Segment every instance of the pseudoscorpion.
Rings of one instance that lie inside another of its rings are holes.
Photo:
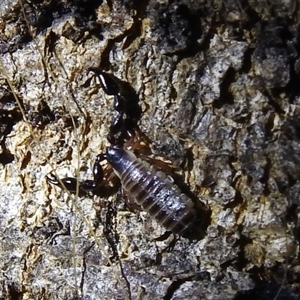
[[[101,160],[107,160],[112,167],[116,175],[120,178],[122,186],[127,193],[130,199],[134,199],[135,203],[148,213],[153,218],[168,230],[174,233],[183,234],[193,225],[196,219],[196,212],[194,203],[174,182],[173,178],[165,173],[161,170],[145,161],[137,158],[133,152],[123,149],[123,146],[126,140],[132,137],[138,128],[137,124],[141,114],[141,109],[132,91],[129,94],[122,86],[122,82],[114,76],[99,70],[93,69],[92,71],[97,73],[104,91],[109,95],[114,95],[115,99],[114,106],[118,113],[110,128],[108,139],[113,146],[106,149],[106,153],[98,155],[93,168],[94,180],[86,180],[79,183],[79,190],[84,192],[96,190],[103,181],[104,173],[100,164]],[[77,179],[70,177],[64,178],[59,180],[52,174],[46,178],[51,183],[59,186],[63,186],[72,192],[76,191]]]

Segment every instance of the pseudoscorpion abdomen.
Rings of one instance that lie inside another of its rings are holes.
[[[116,174],[120,179],[123,187],[127,192],[130,198],[134,198],[137,204],[144,210],[149,213],[151,217],[156,219],[156,221],[170,231],[181,234],[194,224],[196,217],[196,213],[193,202],[187,195],[183,194],[179,188],[174,182],[172,178],[148,163],[137,158],[132,152],[125,150],[111,147],[106,150],[106,158],[113,168]]]

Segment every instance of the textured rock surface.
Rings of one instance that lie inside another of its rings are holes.
[[[300,100],[299,77],[299,9],[296,1],[241,1],[237,0],[211,1],[127,1],[51,1],[43,2],[7,0],[0,3],[1,26],[0,127],[0,227],[1,231],[0,256],[0,299],[253,299],[298,299],[299,265],[298,253],[299,233],[300,160],[299,127]],[[81,178],[90,178],[93,161],[109,144],[106,138],[113,115],[113,99],[105,94],[92,74],[88,72],[88,67],[99,67],[130,83],[136,91],[145,110],[140,122],[141,129],[152,141],[151,146],[153,154],[171,160],[174,166],[181,166],[186,183],[211,212],[211,218],[203,239],[193,241],[179,236],[174,244],[171,237],[161,241],[157,240],[165,231],[143,212],[132,212],[126,206],[120,192],[104,197],[79,197],[48,184],[44,177],[54,169],[60,177],[77,175]]]

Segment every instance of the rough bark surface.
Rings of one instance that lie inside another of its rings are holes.
[[[0,267],[0,299],[133,299],[211,299],[299,299],[299,264],[300,153],[299,116],[300,112],[299,5],[297,1],[188,0],[166,1],[98,1],[57,1],[5,0],[0,3],[1,34],[0,39],[1,64],[0,81]],[[91,72],[89,67],[98,67],[131,84],[139,96],[140,102],[145,111],[140,121],[140,128],[151,140],[152,155],[169,160],[178,167],[193,192],[211,213],[203,238],[194,240],[182,237],[158,239],[166,231],[145,213],[128,210],[120,192],[112,193],[106,197],[72,195],[46,182],[45,176],[55,170],[60,177],[77,175],[85,179],[92,177],[92,166],[97,154],[102,153],[109,144],[106,137],[114,114],[112,97],[106,95]]]

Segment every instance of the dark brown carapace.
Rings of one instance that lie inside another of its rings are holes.
[[[129,197],[135,199],[135,202],[145,211],[149,213],[151,217],[156,219],[156,221],[170,231],[180,234],[186,231],[194,222],[196,218],[196,214],[193,201],[188,196],[184,194],[174,182],[173,178],[163,172],[147,162],[139,159],[131,152],[126,150],[115,148],[108,148],[106,152],[106,158],[113,168],[115,173],[120,179],[123,187],[127,192]]]

